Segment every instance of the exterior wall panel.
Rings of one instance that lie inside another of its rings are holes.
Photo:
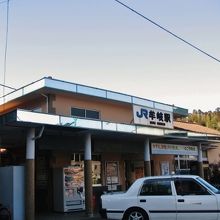
[[[154,175],[161,175],[161,163],[164,162],[169,162],[169,169],[170,175],[173,170],[174,172],[174,156],[172,155],[152,155],[151,158],[152,161],[153,159],[154,163]]]
[[[208,160],[210,164],[216,164],[220,163],[220,143],[217,148],[212,149],[208,150]]]
[[[71,107],[83,108],[86,109],[95,110],[100,112],[100,119],[104,121],[108,121],[122,123],[127,123],[127,124],[131,123],[131,122],[133,118],[132,106],[129,104],[123,104],[106,100],[102,101],[101,99],[96,99],[93,97],[86,97],[78,95],[66,96],[61,95],[57,95],[55,101],[53,102],[53,106],[56,110],[56,114],[61,115],[70,116],[71,112]]]

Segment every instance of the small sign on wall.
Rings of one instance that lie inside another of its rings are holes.
[[[168,161],[165,161],[161,162],[161,175],[169,175],[170,174],[169,167],[169,162]]]

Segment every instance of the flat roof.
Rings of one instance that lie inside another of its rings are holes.
[[[2,105],[29,94],[39,90],[45,88],[53,89],[71,93],[82,94],[102,98],[121,102],[133,104],[147,107],[162,110],[172,112],[184,116],[188,116],[188,109],[183,108],[172,105],[146,99],[134,96],[129,95],[108,90],[83,85],[56,79],[49,77],[45,77],[41,79],[20,88],[5,95],[0,98],[0,105]]]

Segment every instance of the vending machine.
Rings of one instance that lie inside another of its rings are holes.
[[[67,167],[59,168],[55,168],[54,171],[53,175],[54,183],[54,210],[60,212],[70,212],[80,210],[84,210],[85,208],[84,182],[84,165],[82,161],[78,162],[72,163],[72,165]]]

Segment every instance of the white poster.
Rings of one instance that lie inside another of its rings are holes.
[[[161,175],[169,175],[170,174],[169,167],[169,162],[165,161],[163,162],[161,162]]]
[[[107,185],[115,184],[119,184],[119,165],[117,161],[110,161],[106,162],[106,171]]]

